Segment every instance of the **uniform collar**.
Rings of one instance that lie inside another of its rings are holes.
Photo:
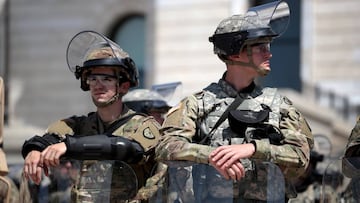
[[[225,78],[226,72],[225,72],[222,77],[219,81],[218,83],[221,88],[222,88],[225,93],[232,97],[236,97],[238,94],[243,96],[247,95],[251,93],[255,90],[256,86],[256,85],[253,81],[250,85],[238,92],[236,90],[232,85],[225,80]]]
[[[130,114],[134,114],[135,112],[125,105],[123,103],[123,108],[122,112],[117,119],[116,119],[111,122],[104,122],[96,112],[96,115],[98,124],[98,128],[101,133],[105,132],[108,128],[119,120],[120,120],[125,117],[129,116]]]

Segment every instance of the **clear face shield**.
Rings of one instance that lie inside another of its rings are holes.
[[[277,1],[250,8],[249,8],[245,15],[234,15],[221,21],[215,32],[215,34],[208,39],[214,44],[214,53],[216,54],[227,64],[250,66],[256,68],[252,60],[248,63],[238,61],[228,60],[227,56],[228,56],[240,53],[243,49],[254,44],[269,43],[275,38],[279,37],[286,31],[290,17],[290,12],[288,4],[283,1]],[[251,52],[247,54],[251,57]]]
[[[269,25],[273,32],[278,36],[275,37],[278,37],[282,35],[286,30],[288,26],[290,18],[290,11],[289,7],[287,3],[283,1],[276,1],[269,3],[265,4],[254,7],[249,8],[247,14],[248,15],[257,15],[258,17],[262,22],[262,24]]]
[[[74,73],[78,80],[80,78],[83,71],[86,66],[94,66],[99,65],[103,63],[110,66],[112,62],[115,65],[120,65],[123,63],[122,60],[125,57],[119,55],[119,52],[122,52],[122,49],[116,44],[101,34],[94,31],[82,31],[74,36],[69,43],[67,48],[66,57],[67,63],[70,71]],[[111,51],[107,54],[109,55],[105,57],[103,52],[101,57],[96,55],[96,51],[105,47],[109,47]],[[92,61],[94,63],[85,64],[93,59],[98,59],[100,58],[104,61]],[[98,62],[99,64],[95,63]]]
[[[259,20],[260,25],[265,25],[265,28],[255,29],[249,29],[248,40],[246,40],[243,46],[246,47],[250,61],[251,66],[255,68],[259,72],[261,76],[266,76],[270,70],[254,64],[252,57],[253,52],[251,48],[254,46],[259,49],[260,52],[263,47],[263,52],[270,53],[270,44],[272,39],[280,37],[286,30],[288,26],[290,18],[290,12],[289,7],[287,3],[283,1],[277,1],[250,8],[246,14],[250,18],[255,16]],[[274,34],[269,35],[265,32],[269,31]]]
[[[127,53],[120,48],[116,43],[107,38],[103,35],[94,31],[82,31],[74,36],[70,41],[67,48],[66,57],[69,70],[74,73],[76,78],[81,80],[81,89],[85,91],[89,90],[91,86],[95,86],[97,83],[107,87],[114,86],[118,86],[123,81],[128,80],[129,76],[125,69],[131,67],[136,71],[135,65],[131,64],[131,60]],[[95,67],[115,67],[114,71],[114,75],[92,74],[89,70]],[[98,102],[93,99],[95,104],[97,107],[110,105],[119,99],[122,96],[117,90],[114,96],[106,102]]]

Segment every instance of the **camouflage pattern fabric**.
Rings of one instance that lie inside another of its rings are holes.
[[[2,147],[3,143],[3,134],[4,116],[4,101],[5,103],[4,96],[5,95],[4,88],[4,83],[2,78],[0,76],[0,176],[2,176],[7,175],[8,171],[8,167],[6,157]]]
[[[261,182],[261,174],[265,175],[266,171],[264,167],[264,173],[255,169],[261,162],[271,162],[278,165],[281,169],[287,181],[288,187],[287,194],[289,197],[297,195],[290,188],[290,182],[304,172],[309,162],[310,156],[310,150],[313,146],[313,137],[310,129],[305,119],[302,115],[292,104],[290,100],[276,93],[276,91],[268,91],[272,94],[268,95],[265,90],[256,85],[250,93],[239,93],[244,100],[238,109],[247,109],[255,111],[259,110],[262,103],[266,104],[273,110],[269,117],[269,121],[267,124],[279,128],[284,137],[278,144],[271,144],[268,139],[256,139],[250,140],[256,143],[256,151],[251,159],[241,160],[245,165],[246,175],[245,180],[252,180],[252,185],[242,184],[245,188],[240,196],[245,195],[249,198],[262,200],[266,195],[253,192],[263,191],[260,184],[256,184],[257,179]],[[210,139],[211,143],[208,145],[201,145],[197,143],[197,122],[200,122],[200,128],[207,134],[221,115],[232,102],[238,93],[225,80],[220,79],[218,83],[214,83],[210,85],[201,92],[190,96],[186,98],[177,106],[170,110],[160,131],[164,134],[160,143],[156,149],[156,157],[158,161],[173,160],[186,160],[201,163],[208,163],[208,155],[218,146],[231,144],[233,140],[239,139],[245,135],[237,135],[230,128],[227,119],[219,126]],[[212,98],[205,95],[214,95]],[[241,142],[247,142],[244,138]]]
[[[356,124],[352,130],[350,135],[348,139],[348,141],[342,161],[342,169],[344,174],[348,177],[360,177],[360,117],[358,117]]]
[[[3,137],[4,117],[4,113],[5,91],[3,79],[0,76],[0,202],[9,203],[15,203],[19,202],[19,192],[17,187],[13,181],[8,177],[5,175],[7,175],[9,171],[8,167],[5,153],[3,150]]]
[[[74,187],[74,191],[78,192],[71,194],[73,195],[71,199],[75,200],[75,202],[124,202],[134,196],[137,190],[136,186],[136,180],[132,170],[125,165],[121,162],[117,161],[83,161],[80,171],[80,179],[76,181]]]
[[[1,144],[0,151],[0,198],[1,202],[8,202],[8,198],[10,189],[10,185],[3,176],[7,175],[8,171],[8,168],[6,159],[5,154],[2,148],[3,140],[3,128],[4,108],[4,89],[3,80],[0,76],[0,146]]]
[[[168,167],[166,164],[159,162],[156,168],[155,174],[154,174],[149,178],[147,179],[146,184],[146,185],[140,188],[135,197],[134,200],[146,200],[151,198],[155,196],[157,194],[156,193],[160,192],[165,189],[166,185],[165,184]]]
[[[19,191],[17,187],[14,182],[10,178],[6,177],[1,177],[0,175],[0,202],[3,203],[19,203]]]
[[[315,183],[311,185],[303,192],[298,194],[296,198],[292,199],[289,200],[289,203],[308,203],[319,202],[321,197],[321,192],[322,186],[317,183]]]
[[[345,157],[351,157],[355,155],[358,156],[360,156],[360,118],[359,116],[354,127],[351,132],[350,136],[348,139],[348,141],[345,152]]]
[[[220,34],[236,32],[245,31],[253,29],[265,28],[269,27],[269,25],[260,19],[259,16],[255,15],[233,15],[221,21],[218,26],[215,32],[215,34]]]
[[[244,31],[251,29],[267,28],[270,26],[269,25],[260,20],[259,16],[249,14],[251,15],[234,15],[225,19],[221,21],[216,29],[214,34],[222,34],[239,32]],[[229,55],[226,50],[223,49],[218,46],[214,46],[214,53],[216,54]],[[237,52],[241,51],[245,44],[241,44],[241,46]]]
[[[137,164],[132,164],[130,165],[136,176],[139,188],[145,185],[146,180],[151,174],[156,162],[154,160],[154,148],[157,144],[160,138],[159,131],[159,124],[151,117],[146,117],[142,115],[136,115],[113,132],[112,134],[116,136],[123,136],[128,139],[137,141],[144,149],[145,154],[142,160]],[[50,125],[46,131],[46,133],[52,133],[58,136],[60,141],[64,139],[66,135],[84,136],[89,135],[105,134],[106,130],[111,127],[113,123],[103,123],[96,113],[89,113],[88,116],[75,116],[58,121]],[[101,185],[97,179],[86,178],[88,173],[89,161],[85,161],[82,164],[78,180],[77,180],[72,192],[73,199],[78,200],[75,202],[83,202],[79,200],[81,199],[85,202],[94,202],[94,197],[88,194],[97,194],[101,193],[102,189]],[[105,164],[103,163],[93,169],[98,173],[100,177],[109,172],[111,164]],[[126,181],[126,179],[122,179],[120,178],[127,174],[117,174],[116,168],[111,168],[113,171],[112,183],[111,187],[116,188],[117,181]],[[124,112],[118,119],[120,119],[135,113],[135,112],[125,107]],[[110,194],[115,198],[120,194],[124,195],[124,192],[115,193]],[[126,194],[134,197],[136,194],[128,193]],[[85,191],[89,188],[92,192]],[[116,173],[119,177],[113,177]],[[91,188],[92,184],[95,188]],[[121,182],[120,185],[124,185]],[[126,188],[123,189],[128,191]]]
[[[22,173],[20,181],[19,198],[19,199],[21,203],[29,203],[33,202],[32,197],[30,192],[29,183],[29,182]]]
[[[10,202],[9,197],[10,199],[10,195],[11,187],[10,182],[4,177],[0,176],[0,202],[6,202],[6,203]]]

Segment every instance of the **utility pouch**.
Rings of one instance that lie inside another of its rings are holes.
[[[247,128],[246,132],[245,133],[245,138],[246,142],[250,142],[253,140],[268,139],[270,143],[270,144],[279,145],[280,145],[284,137],[280,130],[269,124],[260,124],[255,127],[253,127]]]
[[[264,105],[261,106],[263,106],[263,110],[258,111],[246,110],[233,110],[229,112],[228,119],[230,127],[233,132],[237,133],[239,137],[244,137],[245,132],[248,126],[249,127],[255,127],[262,123],[268,121],[269,115],[269,114],[271,110],[268,106]]]

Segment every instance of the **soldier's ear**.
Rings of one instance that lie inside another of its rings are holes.
[[[130,87],[130,82],[128,81],[124,82],[123,82],[119,85],[118,92],[119,93],[125,93],[123,94],[127,93]]]
[[[235,54],[237,55],[232,55],[228,56],[228,59],[233,60],[238,60],[240,58],[239,55],[240,54]]]

